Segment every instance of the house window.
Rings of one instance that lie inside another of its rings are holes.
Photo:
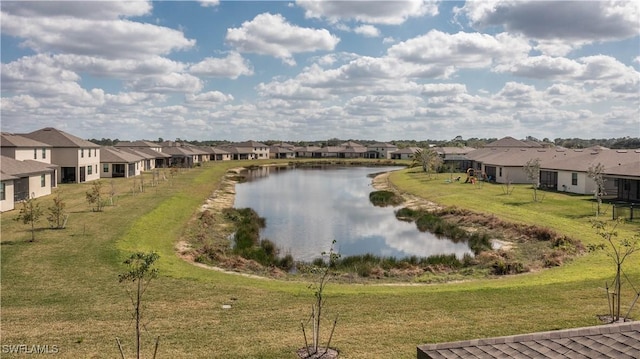
[[[2,182],[0,184],[0,200],[4,200],[6,199],[5,190],[5,184],[6,183]]]
[[[502,171],[502,167],[500,167],[499,170],[499,177],[502,177],[503,176]]]
[[[80,153],[80,157],[83,158],[84,158],[84,149],[81,149]]]
[[[574,172],[573,174],[572,172],[572,185],[574,186],[578,185],[578,174]]]
[[[94,156],[97,156],[97,149],[94,149]]]
[[[42,148],[42,158],[45,159],[46,159],[46,148]]]
[[[42,174],[40,178],[41,182],[41,187],[45,187],[46,185],[46,175],[44,174]]]
[[[88,151],[88,157],[92,157],[90,148]]]
[[[104,173],[108,173],[109,171],[109,164],[103,164],[103,171]]]
[[[86,174],[91,175],[93,171],[93,166],[88,166],[87,171],[88,173]]]
[[[34,149],[34,160],[37,159],[37,149]]]

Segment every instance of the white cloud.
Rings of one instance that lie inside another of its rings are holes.
[[[209,91],[209,92],[197,94],[187,94],[185,99],[187,104],[191,106],[204,107],[212,107],[225,102],[231,101],[235,98],[231,95],[228,95],[218,91]]]
[[[464,15],[469,19],[469,24],[475,28],[480,29],[492,27],[501,27],[510,32],[523,34],[528,37],[539,41],[538,49],[549,55],[565,55],[571,50],[592,42],[624,39],[637,36],[640,31],[640,3],[636,1],[591,1],[587,2],[579,1],[522,1],[502,0],[500,1],[476,1],[466,2],[464,7],[455,9],[457,16]]]
[[[380,32],[375,26],[369,25],[362,25],[357,27],[353,29],[353,31],[358,34],[362,35],[366,37],[376,37],[380,36]]]
[[[216,58],[208,57],[190,67],[189,70],[192,74],[210,77],[224,77],[234,79],[238,78],[240,76],[248,76],[253,75],[254,71],[250,63],[246,60],[237,52],[232,52],[224,58]]]
[[[104,77],[109,77],[121,79],[129,79],[141,76],[146,76],[156,74],[162,74],[170,72],[183,72],[185,67],[184,64],[159,56],[152,56],[142,59],[110,59],[81,55],[62,54],[50,56],[57,66],[80,73],[87,73],[93,76]]]
[[[304,28],[290,24],[279,14],[262,13],[256,16],[253,20],[244,22],[240,28],[227,28],[226,41],[238,51],[273,56],[282,59],[287,65],[296,65],[292,54],[304,52],[312,52],[322,50],[333,50],[340,40],[325,29]]]
[[[450,84],[446,83],[437,83],[433,84],[426,84],[421,87],[421,94],[425,96],[434,97],[445,96],[449,96],[466,93],[467,92],[466,85],[457,83]]]
[[[219,5],[220,1],[218,0],[199,0],[199,3],[204,7],[215,7]]]
[[[305,9],[305,16],[308,18],[325,18],[330,22],[335,23],[341,20],[354,20],[358,22],[373,24],[398,25],[403,23],[410,17],[434,16],[438,14],[438,1],[418,0],[374,1],[353,1],[309,0],[297,0],[296,4]]]
[[[2,12],[1,17],[1,25],[2,33],[24,39],[21,45],[37,52],[60,52],[68,54],[95,56],[113,59],[129,58],[134,59],[141,59],[151,55],[160,55],[167,54],[173,51],[187,49],[195,45],[195,40],[186,39],[180,31],[154,25],[124,20],[103,20],[57,17],[32,17],[18,16]]]
[[[20,17],[35,18],[45,17],[46,18],[57,17],[87,19],[103,20],[107,19],[116,20],[123,16],[127,17],[147,15],[151,11],[152,6],[150,1],[135,1],[131,2],[117,1],[9,1],[2,2],[2,12],[15,15]]]
[[[157,92],[161,93],[176,92],[195,93],[200,91],[203,87],[202,81],[198,78],[189,74],[172,72],[164,74],[140,77],[126,83],[125,86],[135,91],[146,92]]]
[[[507,72],[517,76],[541,79],[542,78],[571,78],[581,71],[582,65],[573,60],[562,57],[552,57],[544,55],[541,56],[529,57],[507,64],[502,64],[495,67],[495,72]]]
[[[431,30],[427,34],[410,39],[392,46],[388,51],[389,55],[407,62],[435,66],[442,68],[478,68],[489,67],[495,62],[513,61],[513,59],[526,57],[530,47],[525,40],[502,33],[495,36],[486,34],[461,32],[454,34],[448,34],[435,30]]]

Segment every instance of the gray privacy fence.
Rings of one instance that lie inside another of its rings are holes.
[[[612,218],[615,220],[619,218],[631,221],[637,220],[640,216],[640,211],[638,211],[640,205],[631,203],[619,203],[612,205]]]

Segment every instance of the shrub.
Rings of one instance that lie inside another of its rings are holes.
[[[293,256],[290,254],[286,254],[285,256],[278,261],[278,267],[284,270],[289,271],[294,267],[295,262]]]
[[[395,212],[396,218],[400,220],[407,220],[412,221],[416,215],[417,211],[405,207],[400,209]]]
[[[487,233],[480,233],[476,232],[471,235],[468,240],[469,246],[473,253],[477,255],[483,251],[492,250],[491,239]]]
[[[375,191],[370,193],[369,198],[372,204],[383,207],[389,205],[393,206],[398,205],[403,202],[402,198],[393,192],[389,191]]]
[[[260,246],[265,253],[268,257],[273,257],[277,256],[278,252],[277,248],[273,242],[267,239],[265,239],[260,242]]]

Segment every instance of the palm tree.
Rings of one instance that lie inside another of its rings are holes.
[[[431,149],[418,149],[414,154],[412,161],[411,167],[421,166],[424,172],[430,174],[437,171],[440,166],[443,162],[442,159],[435,150]]]

